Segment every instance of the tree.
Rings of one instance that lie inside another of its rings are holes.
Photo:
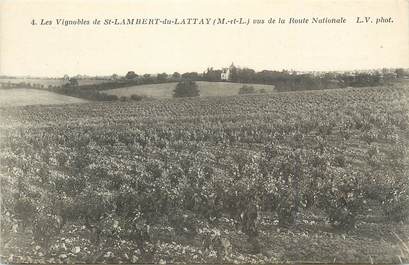
[[[79,86],[79,82],[78,79],[74,78],[70,78],[69,81],[69,83],[64,84],[64,87],[75,87]],[[34,86],[35,88],[35,83]]]
[[[177,80],[180,79],[181,75],[180,73],[176,72],[175,71],[172,75],[172,78]]]
[[[173,92],[174,92],[173,97],[194,97],[199,96],[199,90],[197,85],[195,81],[189,80],[181,80],[176,86],[176,87]]]
[[[144,74],[142,78],[142,82],[145,84],[153,84],[154,82],[154,80],[150,74]]]
[[[197,80],[199,80],[199,74],[196,72],[187,72],[185,73],[184,73],[180,76],[184,79]]]
[[[212,68],[208,68],[206,72],[203,75],[203,79],[207,81],[221,81],[221,78],[222,70],[215,70]]]
[[[157,77],[157,81],[160,83],[166,82],[168,78],[168,75],[165,73],[160,73],[162,74],[158,74]]]
[[[229,79],[233,82],[238,82],[239,80],[238,72],[238,68],[232,64],[229,69],[230,69],[230,77]]]
[[[237,71],[237,81],[242,82],[248,83],[254,81],[255,77],[255,72],[253,69],[247,68],[241,68],[243,69],[238,68]]]
[[[401,78],[405,76],[405,74],[406,74],[404,69],[403,68],[399,68],[395,70],[395,72],[398,78]]]
[[[133,71],[128,71],[128,73],[126,74],[125,78],[129,80],[137,78],[139,76]]]

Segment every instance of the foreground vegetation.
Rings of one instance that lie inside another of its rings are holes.
[[[407,262],[408,258],[398,247],[403,245],[394,234],[402,238],[409,233],[408,218],[409,203],[407,147],[409,134],[408,91],[403,87],[368,88],[298,92],[233,97],[162,100],[147,102],[99,103],[58,106],[33,106],[0,109],[1,124],[0,160],[2,212],[1,233],[1,259],[12,262],[270,262],[298,261],[345,262]]]

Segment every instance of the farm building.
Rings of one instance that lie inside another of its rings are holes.
[[[221,78],[222,81],[229,81],[230,79],[231,72],[233,68],[235,68],[234,64],[232,63],[229,68],[224,68],[222,69]]]

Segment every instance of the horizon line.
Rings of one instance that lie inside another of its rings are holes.
[[[387,70],[393,70],[400,69],[409,70],[409,67],[403,67],[395,66],[397,67],[365,68],[360,68],[337,70],[312,70],[290,69],[284,69],[286,68],[278,69],[267,69],[257,70],[253,68],[245,66],[236,65],[237,68],[246,69],[251,69],[256,72],[269,71],[283,72],[284,71],[293,72],[300,73],[298,72],[311,73],[334,73],[357,72],[365,72]],[[115,74],[121,77],[125,76],[127,73],[119,74],[116,72],[108,74],[96,74],[82,73],[57,75],[44,75],[22,74],[9,74],[0,72],[0,78],[50,78],[55,79],[62,78],[66,75],[70,77],[81,76],[94,78],[103,77],[109,77]],[[218,68],[210,66],[204,70],[200,71],[176,71],[168,72],[162,71],[147,73],[139,73],[133,70],[127,70],[132,71],[139,75],[146,75],[144,74],[155,75],[165,73],[171,75],[176,72],[181,74],[195,72],[200,74],[205,73],[207,69],[212,68],[215,70],[222,70],[227,67]]]

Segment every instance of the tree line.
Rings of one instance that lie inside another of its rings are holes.
[[[194,72],[187,72],[182,74],[175,72],[172,74],[163,73],[156,75],[148,75],[150,74],[138,75],[134,71],[130,71],[120,80],[115,82],[98,85],[102,90],[111,88],[147,84],[153,84],[171,82],[179,82],[183,80],[219,82],[226,81],[236,83],[274,85],[278,91],[288,91],[322,89],[328,89],[350,87],[358,87],[377,86],[382,85],[394,79],[409,76],[408,72],[401,68],[395,69],[385,69],[374,71],[358,71],[338,73],[339,72],[311,73],[302,73],[284,70],[280,71],[264,70],[258,72],[250,68],[243,68],[232,66],[229,69],[230,72],[228,80],[222,80],[221,76],[224,70],[220,69],[209,68],[202,73]]]
[[[229,75],[228,80],[222,80],[222,74],[224,70],[220,69],[209,68],[202,73],[194,72],[188,72],[182,73],[174,72],[173,74],[161,73],[156,75],[146,74],[139,75],[133,71],[129,71],[122,77],[114,73],[109,81],[97,84],[80,85],[77,78],[72,78],[64,84],[57,86],[20,82],[22,83],[1,83],[1,88],[13,88],[28,87],[46,89],[59,93],[71,96],[79,97],[91,100],[104,101],[127,100],[113,95],[108,95],[99,91],[104,90],[149,84],[171,83],[175,82],[179,83],[183,82],[182,86],[186,85],[185,81],[189,80],[193,82],[197,81],[220,82],[226,81],[236,83],[274,85],[277,92],[288,91],[315,90],[328,89],[351,87],[359,87],[378,86],[383,85],[397,78],[409,77],[408,69],[385,69],[374,71],[337,72],[305,73],[284,70],[280,71],[265,70],[259,71],[249,68],[243,68],[232,65],[229,69]],[[131,100],[141,100],[142,97],[134,95]],[[241,94],[249,93],[246,86]],[[190,84],[195,91],[194,85]]]

